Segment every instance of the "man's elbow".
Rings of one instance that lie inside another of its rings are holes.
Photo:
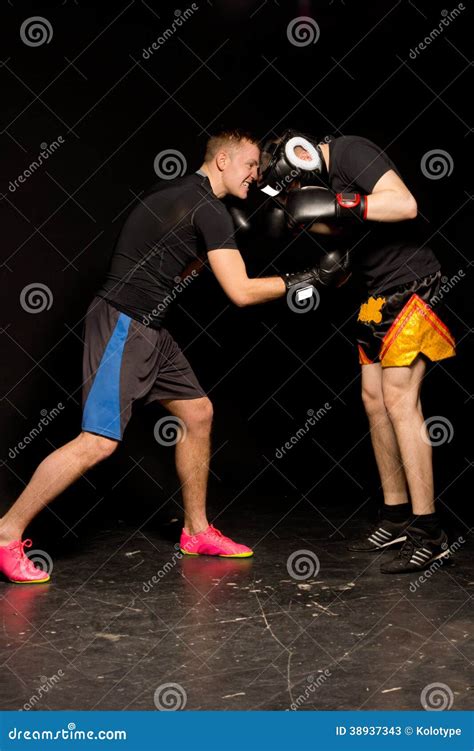
[[[246,290],[241,290],[233,293],[231,297],[232,302],[238,307],[241,308],[245,307],[251,304],[250,297]]]
[[[407,198],[405,203],[404,212],[404,218],[409,219],[415,219],[418,213],[418,209],[416,199],[410,194]]]

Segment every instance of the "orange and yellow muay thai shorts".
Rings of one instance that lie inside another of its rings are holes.
[[[439,316],[439,309],[441,278],[441,270],[424,278],[414,280],[370,298],[359,307],[357,341],[359,353],[359,361],[361,365],[380,363],[382,367],[409,366],[420,353],[433,362],[455,356],[455,340],[449,329]]]

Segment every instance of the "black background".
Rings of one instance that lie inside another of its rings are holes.
[[[155,180],[154,157],[165,148],[181,151],[190,171],[200,166],[207,134],[219,125],[244,126],[261,138],[290,126],[323,135],[359,134],[387,149],[417,199],[445,275],[465,274],[445,297],[452,325],[459,342],[459,357],[430,367],[424,388],[425,416],[440,416],[453,426],[452,440],[433,449],[439,507],[455,526],[466,522],[472,488],[471,366],[469,356],[472,286],[470,167],[472,76],[468,57],[471,4],[426,49],[410,59],[410,53],[439,23],[447,3],[272,2],[200,1],[194,14],[147,60],[142,54],[191,3],[176,5],[161,2],[65,3],[26,3],[13,1],[2,6],[1,43],[2,136],[1,143],[2,242],[1,501],[6,508],[17,496],[41,458],[79,433],[83,315],[104,275],[124,210]],[[210,488],[211,512],[245,501],[282,511],[300,498],[308,505],[308,525],[317,524],[316,508],[341,505],[360,515],[371,515],[381,497],[360,397],[359,368],[351,336],[359,292],[350,285],[323,300],[317,310],[299,316],[281,302],[244,310],[233,308],[207,270],[179,297],[168,323],[215,405],[214,452]],[[104,518],[155,525],[181,515],[171,449],[157,445],[152,432],[161,410],[150,408],[132,420],[120,451],[69,490],[35,523],[47,537],[68,543],[102,524]],[[33,14],[47,18],[54,31],[49,44],[26,46],[20,38],[21,23]],[[19,302],[24,286],[38,282],[51,288],[53,305],[39,314],[27,313]],[[288,23],[303,14],[316,20],[320,34],[315,44],[296,46],[287,37]],[[451,174],[437,180],[424,176],[419,163],[433,149],[448,151],[454,166]],[[39,155],[40,144],[60,137],[65,143],[14,193],[8,186]],[[38,437],[12,460],[10,451],[60,401],[66,408]],[[328,402],[327,414],[280,460],[275,453],[305,423],[309,410],[317,411]],[[251,273],[270,273],[273,248],[256,245],[245,253]],[[298,264],[309,252],[297,244],[275,261],[277,269]]]

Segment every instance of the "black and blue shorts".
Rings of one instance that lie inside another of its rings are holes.
[[[117,309],[104,299],[96,295],[87,311],[84,328],[83,385],[82,389],[83,409],[82,430],[118,440],[122,439],[124,431],[132,415],[134,404],[147,404],[153,401],[193,399],[206,396],[188,361],[169,332],[163,328],[158,329],[150,328]]]

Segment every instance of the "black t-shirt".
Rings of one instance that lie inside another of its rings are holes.
[[[359,241],[355,249],[355,265],[361,272],[362,280],[370,293],[376,293],[431,274],[439,269],[440,265],[432,250],[423,243],[420,219],[399,222],[368,222],[361,225],[359,238],[356,234],[352,239],[354,245]],[[362,194],[370,194],[378,180],[389,170],[394,170],[396,174],[400,175],[394,164],[380,148],[367,139],[355,136],[343,136],[330,141],[329,184],[333,192],[358,192]]]
[[[126,218],[115,246],[111,264],[103,284],[97,293],[121,311],[154,328],[160,328],[170,303],[178,296],[192,276],[182,278],[183,272],[195,262],[205,259],[207,251],[223,248],[237,249],[232,219],[224,205],[213,193],[207,176],[196,173],[153,187],[134,207]]]

